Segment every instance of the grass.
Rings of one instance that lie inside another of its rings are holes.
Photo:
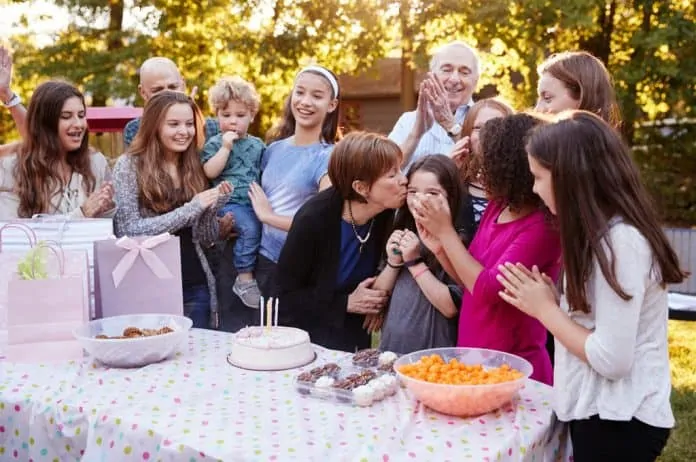
[[[669,350],[670,354],[673,389],[672,394],[672,405],[676,421],[676,426],[673,430],[663,454],[657,461],[662,462],[673,462],[696,461],[696,322],[676,321],[669,321]],[[373,335],[373,344],[375,348],[379,343],[379,336]]]
[[[696,322],[676,321],[670,321],[669,330],[669,349],[671,361],[673,390],[672,395],[672,405],[676,421],[676,426],[672,433],[668,444],[659,460],[661,462],[679,462],[696,460]]]

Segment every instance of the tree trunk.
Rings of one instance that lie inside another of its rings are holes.
[[[109,23],[106,31],[107,53],[111,54],[123,48],[122,36],[121,38],[124,13],[124,4],[123,0],[109,0],[108,4],[109,8]],[[92,106],[105,106],[110,95],[100,92],[95,92],[92,96]]]
[[[611,53],[611,42],[614,29],[614,22],[617,6],[617,0],[612,0],[609,4],[605,4],[601,10],[598,17],[598,22],[600,26],[600,30],[595,35],[580,41],[580,48],[591,53],[602,61],[608,66],[609,57]]]
[[[409,20],[411,4],[409,0],[401,0],[400,9],[401,54],[401,59],[400,68],[401,72],[400,85],[400,100],[403,111],[410,111],[416,108],[416,95],[414,90],[415,80],[413,34],[412,28]]]

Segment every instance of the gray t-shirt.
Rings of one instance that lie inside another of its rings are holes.
[[[422,292],[416,281],[407,269],[402,269],[395,284],[390,301],[389,308],[382,328],[380,344],[380,350],[405,354],[424,349],[443,347],[454,347],[456,343],[458,316],[448,319],[442,315],[438,309],[434,307]],[[436,273],[438,279],[448,284],[455,306],[459,309],[461,302],[461,289],[455,285],[451,285],[445,272],[441,270]]]

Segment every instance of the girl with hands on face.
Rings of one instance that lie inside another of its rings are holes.
[[[458,209],[461,195],[461,189],[456,167],[452,160],[443,155],[432,155],[421,158],[414,163],[407,176],[409,181],[406,205],[398,210],[395,225],[396,229],[388,240],[386,265],[375,282],[374,287],[390,291],[391,297],[382,329],[380,349],[406,354],[421,349],[454,346],[456,341],[456,318],[461,298],[461,291],[449,278],[439,264],[434,254],[423,246],[419,230],[427,233],[414,218],[414,208],[427,197],[442,197],[449,208]]]
[[[560,298],[554,293],[553,284],[542,268],[508,259],[499,266],[500,299],[540,322],[555,336],[554,410],[560,420],[569,423],[575,461],[579,462],[629,460],[646,462],[656,460],[664,447],[674,423],[670,402],[671,382],[668,348],[668,309],[667,284],[681,283],[686,276],[664,234],[650,197],[631,158],[631,152],[614,129],[598,116],[582,110],[560,115],[553,123],[535,130],[527,143],[529,169],[534,177],[534,189],[555,217],[560,231],[564,268]]]

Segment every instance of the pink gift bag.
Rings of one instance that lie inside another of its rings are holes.
[[[41,362],[74,359],[80,359],[83,353],[82,349],[71,333],[74,329],[89,321],[90,312],[88,278],[88,259],[86,251],[71,251],[68,257],[61,248],[49,243],[38,243],[53,252],[56,257],[55,264],[47,264],[48,277],[44,279],[21,279],[15,270],[7,282],[7,346],[5,354],[7,360],[15,362]],[[70,260],[72,273],[66,272],[66,264]]]
[[[156,236],[126,237],[98,241],[94,242],[95,290],[96,314],[97,318],[134,314],[170,314],[183,315],[183,300],[180,245],[178,237],[165,233]]]

